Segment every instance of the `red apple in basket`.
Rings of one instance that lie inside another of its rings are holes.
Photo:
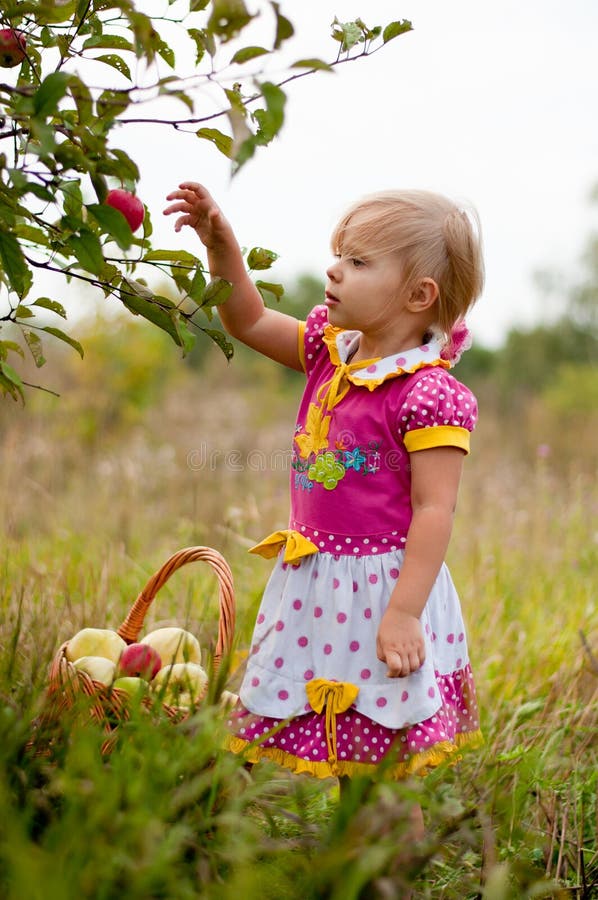
[[[26,39],[23,33],[14,29],[8,28],[0,30],[0,66],[6,68],[14,67],[20,64],[26,56]]]
[[[143,678],[147,681],[152,680],[162,666],[162,661],[160,656],[156,649],[148,644],[140,643],[131,643],[123,652],[120,658],[119,665],[119,673],[125,676],[131,676]]]
[[[121,212],[127,221],[130,227],[133,233],[139,228],[143,221],[145,216],[145,208],[142,202],[134,195],[123,189],[113,189],[108,192],[105,201],[106,204]]]

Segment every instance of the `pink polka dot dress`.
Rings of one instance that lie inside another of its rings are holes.
[[[475,692],[459,600],[447,567],[443,564],[421,616],[427,656],[422,668],[405,678],[387,678],[385,665],[375,656],[378,625],[400,575],[411,517],[409,452],[433,447],[454,446],[467,452],[478,409],[473,395],[450,374],[437,341],[379,360],[350,363],[360,335],[328,326],[325,306],[314,308],[302,329],[307,384],[298,413],[291,465],[291,514],[288,528],[267,538],[253,551],[277,558],[261,603],[238,705],[230,716],[230,748],[254,762],[268,757],[293,770],[320,776],[372,774],[382,766],[389,776],[400,778],[414,772],[425,773],[466,745],[481,743]]]

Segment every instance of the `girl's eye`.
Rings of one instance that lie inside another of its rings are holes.
[[[364,266],[365,264],[364,260],[363,260],[356,258],[352,258],[351,261],[353,266],[357,268]]]

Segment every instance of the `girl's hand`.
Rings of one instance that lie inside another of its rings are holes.
[[[203,244],[209,249],[216,249],[234,239],[230,226],[212,197],[202,185],[192,182],[183,182],[178,189],[167,196],[167,201],[178,201],[164,209],[164,215],[182,213],[175,222],[175,231],[179,232],[186,224],[195,230]]]
[[[377,637],[377,655],[379,660],[386,663],[388,668],[387,677],[406,677],[419,669],[425,660],[425,645],[421,625],[418,618],[395,607],[389,606],[383,616],[380,625]]]

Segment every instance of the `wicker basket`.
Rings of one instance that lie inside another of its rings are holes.
[[[149,580],[133,604],[125,619],[116,632],[129,644],[137,641],[148,610],[161,587],[167,582],[175,571],[188,563],[200,561],[208,562],[217,577],[219,586],[219,612],[218,633],[213,658],[213,673],[217,671],[223,657],[229,653],[233,641],[235,622],[235,605],[233,581],[231,570],[224,558],[218,551],[208,547],[198,546],[180,550],[171,556]],[[129,716],[130,697],[126,692],[105,686],[74,666],[66,657],[67,641],[59,649],[51,664],[47,699],[54,715],[71,708],[81,694],[90,697],[89,711],[92,717],[104,725],[107,732],[112,732],[118,723]],[[188,717],[188,710],[162,704],[167,715],[175,721],[180,721]],[[103,751],[108,751],[113,741],[109,740],[104,744]]]

